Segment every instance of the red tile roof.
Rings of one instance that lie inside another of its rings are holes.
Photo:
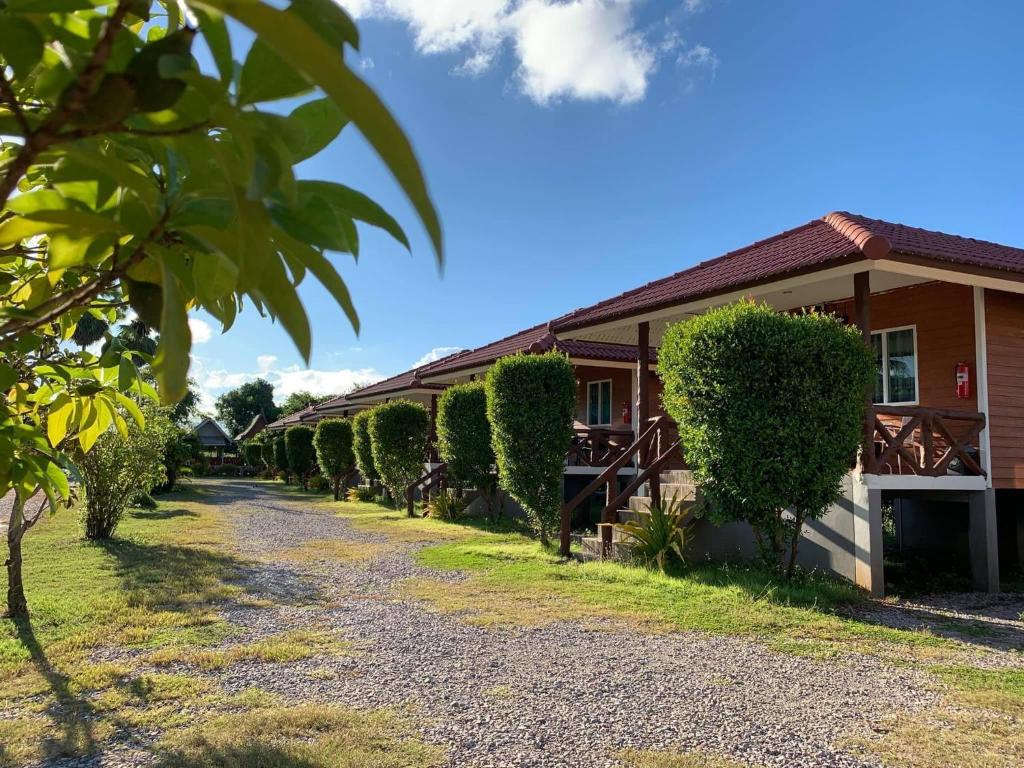
[[[424,384],[421,380],[422,376],[434,366],[456,359],[468,351],[463,350],[438,360],[396,375],[349,393],[346,397],[352,402],[363,398],[390,394],[412,389],[444,389],[438,385]]]
[[[1024,276],[1024,249],[1016,248],[887,222],[844,212],[835,212],[792,229],[588,307],[573,311],[552,322],[551,328],[559,332],[605,322],[752,286],[792,274],[821,269],[856,260],[907,257],[955,265],[1009,272],[1008,278]]]

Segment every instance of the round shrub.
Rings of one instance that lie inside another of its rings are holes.
[[[320,470],[324,478],[329,480],[333,491],[334,499],[339,500],[343,481],[353,470],[355,459],[353,451],[353,429],[350,421],[341,419],[324,419],[317,424],[314,435],[314,446]]]
[[[313,429],[304,425],[297,425],[288,428],[285,432],[284,440],[286,449],[287,465],[290,471],[295,474],[303,489],[307,489],[309,476],[315,466],[316,456],[313,443],[314,433]]]
[[[499,359],[489,371],[485,381],[487,411],[501,487],[523,506],[542,542],[547,545],[553,532],[558,528],[563,497],[562,484],[566,453],[572,439],[572,424],[576,401],[576,384],[573,368],[567,357],[556,352],[539,355],[518,355]]]
[[[374,466],[385,486],[395,501],[404,498],[406,487],[423,475],[430,418],[424,405],[405,400],[397,400],[392,402],[379,405],[372,409],[368,424]]]
[[[714,522],[747,521],[753,528],[763,554],[780,572],[793,573],[803,520],[820,517],[839,496],[841,480],[848,471],[861,439],[867,389],[873,379],[874,361],[859,332],[831,315],[779,313],[766,305],[741,301],[669,327],[660,348],[658,370],[664,385],[664,406],[678,424],[688,461],[710,505]]]
[[[379,477],[373,460],[372,445],[369,430],[369,420],[373,409],[357,412],[352,418],[353,442],[353,451],[357,468],[365,483],[370,484]]]
[[[447,465],[448,475],[456,485],[473,487],[479,491],[487,504],[492,519],[496,516],[495,509],[497,505],[495,476],[493,472],[495,458],[491,440],[491,428],[487,418],[485,385],[482,381],[453,385],[441,395],[438,402],[437,422],[438,452]]]

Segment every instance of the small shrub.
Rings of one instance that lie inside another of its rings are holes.
[[[457,497],[453,491],[446,489],[430,500],[425,509],[425,516],[448,521],[455,520],[465,512],[467,505],[465,500]]]
[[[532,525],[545,547],[558,527],[562,502],[562,483],[566,454],[572,438],[572,424],[576,403],[576,383],[573,367],[565,355],[554,352],[540,355],[517,355],[498,359],[488,373],[485,382],[487,412],[501,485],[528,513]]]
[[[323,477],[329,478],[335,501],[340,499],[343,484],[354,469],[355,461],[353,450],[353,428],[350,421],[339,419],[324,419],[317,424],[314,435],[314,446],[319,467]]]
[[[371,483],[379,478],[374,463],[372,449],[372,443],[369,431],[369,421],[373,409],[357,412],[351,420],[353,433],[353,453],[357,468],[365,483]]]
[[[309,426],[297,425],[287,428],[284,439],[287,457],[287,465],[290,472],[296,475],[298,481],[305,491],[307,488],[310,474],[315,467],[316,457],[313,444],[314,432]]]
[[[238,477],[240,474],[240,466],[233,464],[224,463],[210,467],[207,474],[213,477]]]
[[[423,475],[429,425],[429,414],[424,406],[407,400],[398,400],[379,405],[372,410],[368,423],[374,466],[386,488],[396,502],[404,498],[406,487]]]
[[[148,510],[153,510],[157,508],[157,502],[149,493],[141,492],[132,497],[131,506],[136,508]]]
[[[346,497],[348,502],[357,503],[368,503],[377,502],[379,495],[374,487],[367,485],[360,485],[348,489]]]
[[[689,539],[696,502],[682,502],[674,495],[667,501],[663,499],[661,504],[651,504],[648,508],[649,515],[641,522],[632,522],[622,525],[622,532],[628,536],[630,553],[636,559],[648,564],[654,563],[664,573],[669,560],[676,559],[680,564],[685,561],[684,551]]]
[[[332,485],[331,481],[321,475],[314,475],[309,480],[307,484],[308,490],[320,493],[331,489]]]

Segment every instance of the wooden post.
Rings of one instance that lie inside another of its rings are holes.
[[[650,416],[649,395],[649,323],[645,321],[638,324],[637,329],[637,345],[638,367],[637,371],[638,399],[638,423],[636,427],[636,434],[641,434],[647,429]],[[641,451],[638,457],[638,470],[646,465],[647,457],[646,452]]]
[[[870,296],[870,273],[866,271],[854,274],[854,297],[855,321],[861,332],[864,343],[870,350],[871,342]],[[862,463],[864,471],[875,472],[874,441],[874,416],[872,408],[872,401],[873,381],[865,397],[865,415],[863,429]]]

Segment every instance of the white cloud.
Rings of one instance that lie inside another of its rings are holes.
[[[191,331],[192,339],[193,344],[203,344],[209,342],[213,334],[213,329],[209,324],[200,318],[190,317],[188,320],[188,324]]]
[[[345,8],[355,16],[395,19],[407,23],[413,33],[417,50],[425,54],[458,53],[466,55],[462,63],[452,69],[454,74],[480,76],[492,66],[506,44],[517,55],[516,73],[522,92],[540,104],[560,99],[609,100],[623,104],[643,99],[662,50],[637,28],[633,10],[641,0],[345,0]],[[701,0],[685,0],[684,7],[692,13],[700,8]]]
[[[259,355],[257,358],[257,364],[260,371],[265,371],[270,369],[276,363],[278,358],[273,355]]]
[[[677,63],[689,67],[706,67],[710,69],[712,73],[716,71],[720,63],[718,58],[709,47],[699,44],[680,53],[677,59]]]
[[[411,368],[416,368],[441,359],[464,349],[463,347],[437,347],[432,349],[412,364]]]

